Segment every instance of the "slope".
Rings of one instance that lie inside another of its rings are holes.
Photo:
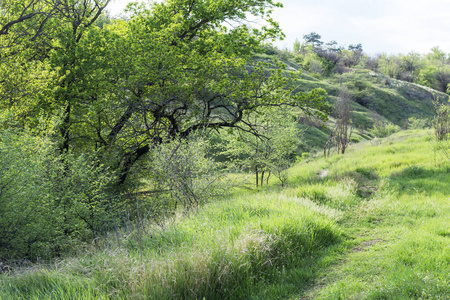
[[[296,91],[305,92],[315,88],[322,88],[328,92],[327,99],[332,106],[335,102],[341,89],[345,88],[349,91],[353,101],[352,110],[353,108],[352,125],[354,129],[354,142],[375,137],[371,131],[374,127],[381,126],[391,123],[405,129],[410,127],[413,119],[424,120],[420,123],[430,125],[430,120],[435,116],[434,101],[445,102],[449,100],[448,95],[439,91],[413,83],[394,79],[382,74],[357,67],[348,69],[342,74],[335,73],[329,76],[320,76],[316,74],[310,74],[302,69],[292,54],[286,53],[282,54],[275,52],[271,55],[263,54],[254,57],[258,61],[269,62],[278,59],[285,63],[288,71],[302,71],[301,79],[296,82]],[[319,122],[315,123],[310,120],[299,118],[300,127],[305,131],[306,144],[303,150],[307,152],[324,148],[330,130],[321,130]],[[331,118],[327,125],[331,129],[334,123],[334,116],[331,110]]]
[[[445,299],[450,297],[449,279],[450,267],[450,232],[448,220],[450,206],[448,202],[450,171],[446,157],[440,152],[428,131],[403,131],[385,139],[363,142],[353,146],[346,155],[336,155],[326,159],[322,158],[298,164],[290,170],[290,180],[288,188],[282,189],[275,185],[259,191],[239,192],[230,198],[211,203],[187,215],[179,215],[176,219],[157,227],[146,226],[145,231],[117,232],[119,239],[112,237],[89,247],[77,257],[62,259],[56,263],[35,265],[11,274],[0,274],[0,299],[132,299],[137,298],[170,299],[306,299],[416,299],[420,298]]]

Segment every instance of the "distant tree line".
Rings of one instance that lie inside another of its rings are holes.
[[[384,53],[374,56],[370,56],[364,53],[362,45],[360,43],[348,46],[346,49],[335,41],[324,43],[321,38],[320,34],[313,32],[303,36],[303,42],[296,40],[293,46],[293,53],[298,56],[297,60],[303,65],[304,69],[318,75],[325,76],[335,73],[341,73],[347,71],[351,68],[362,68],[385,74],[392,78],[423,85],[437,90],[446,93],[450,82],[450,54],[444,52],[438,47],[432,48],[428,54],[420,54],[413,51],[407,54],[388,54]]]

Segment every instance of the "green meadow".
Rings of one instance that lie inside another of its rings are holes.
[[[400,131],[384,139],[377,139],[352,145],[345,155],[334,155],[328,158],[311,158],[297,164],[289,170],[289,183],[284,189],[274,180],[265,188],[258,190],[237,190],[231,197],[211,202],[189,213],[179,213],[160,227],[143,226],[144,230],[136,230],[130,233],[117,233],[88,247],[74,257],[62,258],[56,262],[31,265],[0,276],[0,299],[450,299],[450,211],[449,192],[450,169],[446,155],[433,139],[430,131]]]
[[[256,0],[179,0],[137,1],[128,5],[122,15],[109,15],[110,0],[0,0],[0,300],[105,299],[262,299],[450,299],[450,54],[435,46],[426,54],[420,48],[406,54],[366,54],[361,41],[324,41],[317,31],[297,37],[291,48],[279,49],[273,43],[286,37],[275,13],[290,1]],[[312,16],[323,10],[321,2]],[[343,32],[341,38],[358,36]]]

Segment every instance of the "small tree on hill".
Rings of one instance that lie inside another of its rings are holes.
[[[311,32],[310,34],[307,34],[303,36],[305,43],[312,46],[314,51],[316,51],[321,50],[322,44],[323,46],[323,41],[321,41],[321,35],[315,32]]]
[[[300,137],[301,133],[296,126],[296,117],[283,110],[283,113],[273,114],[271,115],[267,114],[258,118],[259,128],[258,135],[251,134],[247,132],[237,131],[227,136],[226,147],[225,153],[237,166],[246,170],[254,172],[255,176],[256,187],[263,186],[265,181],[267,183],[271,174],[278,178],[284,187],[287,179],[285,171],[291,164],[298,148],[301,142]]]
[[[444,67],[440,69],[434,74],[434,78],[436,79],[437,86],[440,91],[445,93],[446,91],[447,93],[447,89],[450,82],[450,68],[448,67]]]
[[[352,132],[351,123],[351,118],[352,110],[351,106],[352,98],[348,90],[342,89],[340,93],[337,101],[334,108],[334,114],[336,118],[336,124],[333,130],[330,134],[329,138],[326,144],[324,151],[324,156],[329,156],[332,147],[335,146],[339,154],[344,154],[349,144]]]
[[[433,126],[436,138],[438,141],[442,141],[448,138],[448,134],[450,133],[450,107],[448,103],[440,103],[438,98],[434,102],[435,112],[436,110],[436,116],[433,122]]]

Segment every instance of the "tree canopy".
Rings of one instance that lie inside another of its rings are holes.
[[[273,69],[251,59],[263,42],[283,36],[279,27],[271,17],[272,9],[282,5],[271,0],[211,1],[185,0],[170,0],[159,3],[130,5],[131,16],[129,20],[114,20],[109,24],[95,25],[109,1],[87,0],[55,1],[51,0],[39,2],[22,0],[18,2],[5,1],[2,5],[8,12],[8,17],[2,18],[1,46],[4,50],[1,63],[2,73],[0,81],[1,106],[6,109],[24,126],[35,126],[37,120],[59,117],[57,140],[61,154],[68,151],[96,151],[120,170],[119,182],[123,182],[134,163],[154,146],[168,139],[187,136],[201,129],[236,128],[256,133],[250,117],[261,108],[288,105],[320,110],[323,103],[323,92],[318,90],[295,95],[288,81],[299,75],[283,73],[282,64]],[[265,25],[258,28],[251,28],[246,21],[249,15],[262,19]]]

